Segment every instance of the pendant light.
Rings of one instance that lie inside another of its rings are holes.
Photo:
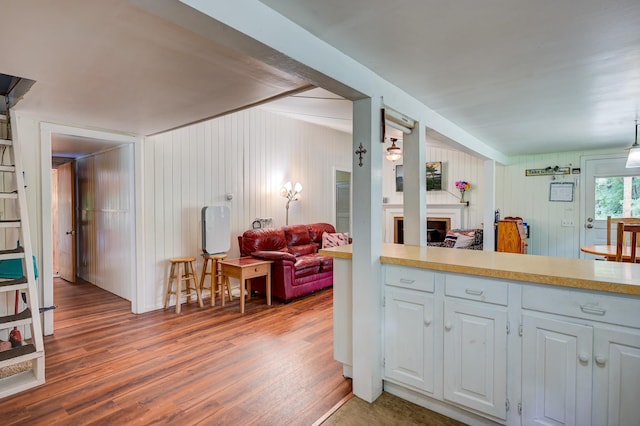
[[[396,162],[398,160],[402,158],[402,152],[401,148],[396,146],[395,143],[398,139],[396,138],[389,138],[392,142],[392,146],[388,148],[387,149],[386,159],[392,162]]]
[[[635,141],[633,145],[629,149],[628,147],[629,153],[628,158],[626,164],[626,168],[635,168],[640,167],[640,146],[638,143],[638,122],[636,119],[635,124]]]

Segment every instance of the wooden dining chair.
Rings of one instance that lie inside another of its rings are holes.
[[[632,224],[640,224],[640,218],[636,217],[628,217],[612,218],[611,216],[607,216],[607,245],[612,245],[612,236],[616,231],[617,224],[621,222]],[[640,244],[640,240],[638,243]]]
[[[625,247],[625,233],[630,233],[630,257],[628,261],[635,264],[638,260],[637,254],[640,250],[637,245],[640,240],[639,236],[640,234],[640,224],[632,224],[621,222],[619,222],[617,226],[617,234],[616,257],[617,262],[627,261],[627,259],[623,259],[623,251]]]

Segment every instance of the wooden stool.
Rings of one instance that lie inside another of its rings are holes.
[[[222,253],[218,254],[203,254],[203,267],[200,279],[200,291],[207,288],[211,289],[211,306],[215,306],[215,299],[219,293],[221,297],[221,305],[225,306],[225,299],[224,294],[225,286],[230,302],[232,299],[231,288],[229,280],[227,277],[224,278],[226,286],[222,284],[222,277],[220,273],[220,261],[226,259],[227,255],[226,253]],[[204,287],[206,274],[210,276],[210,283],[209,287]],[[210,272],[208,269],[209,262],[212,262]]]
[[[169,260],[171,266],[164,299],[164,308],[167,309],[171,293],[176,295],[176,313],[180,313],[181,309],[181,295],[184,290],[188,302],[191,295],[191,291],[194,290],[200,307],[203,307],[201,295],[198,283],[198,279],[196,271],[194,267],[195,257],[183,257],[181,258],[173,258]],[[174,292],[172,286],[174,279],[176,283],[176,288]],[[182,287],[182,282],[186,283],[184,289]]]

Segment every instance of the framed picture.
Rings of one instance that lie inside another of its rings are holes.
[[[439,191],[443,189],[443,162],[426,162],[426,187],[427,191]]]
[[[403,192],[403,165],[396,165],[395,170],[395,174],[396,174],[395,178],[396,188],[396,192]]]

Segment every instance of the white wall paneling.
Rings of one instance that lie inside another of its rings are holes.
[[[444,165],[444,184],[446,189],[442,191],[427,191],[426,198],[427,208],[436,205],[449,205],[458,203],[460,196],[459,191],[455,186],[455,181],[462,180],[470,182],[472,186],[470,191],[465,194],[465,199],[471,203],[466,208],[464,222],[461,227],[482,228],[484,203],[483,192],[489,189],[484,186],[484,159],[478,158],[457,150],[430,147],[427,145],[425,162],[442,161]],[[383,163],[383,196],[389,205],[403,204],[403,192],[396,192],[395,179],[395,166],[401,164],[403,160],[393,163],[385,159]],[[397,146],[402,144],[398,141]]]
[[[77,160],[78,213],[78,276],[127,300],[131,300],[132,296],[135,259],[135,216],[133,207],[134,183],[133,147],[130,143],[122,146]]]
[[[198,256],[198,271],[201,267],[201,208],[206,205],[227,205],[231,211],[231,236],[229,257],[239,255],[237,236],[249,228],[256,218],[273,218],[273,226],[284,226],[286,199],[280,196],[281,185],[288,180],[301,183],[304,188],[299,201],[290,203],[289,223],[334,222],[333,190],[335,169],[351,170],[351,135],[267,112],[257,107],[169,132],[145,138],[143,153],[145,190],[143,196],[146,226],[144,235],[145,257],[144,263],[146,282],[144,310],[160,308],[167,272],[167,259],[174,256]],[[226,200],[226,194],[232,194],[232,200]]]
[[[538,155],[520,156],[513,159],[510,165],[497,165],[496,170],[496,208],[500,209],[502,217],[509,216],[519,216],[530,225],[530,236],[528,248],[528,254],[578,258],[580,251],[580,196],[581,174],[559,175],[554,181],[551,176],[525,176],[525,170],[553,166],[580,168],[582,155],[592,155],[605,154],[612,151],[583,151]],[[575,182],[574,202],[549,202],[550,182]],[[562,220],[571,220],[575,226],[565,227],[561,226]]]

